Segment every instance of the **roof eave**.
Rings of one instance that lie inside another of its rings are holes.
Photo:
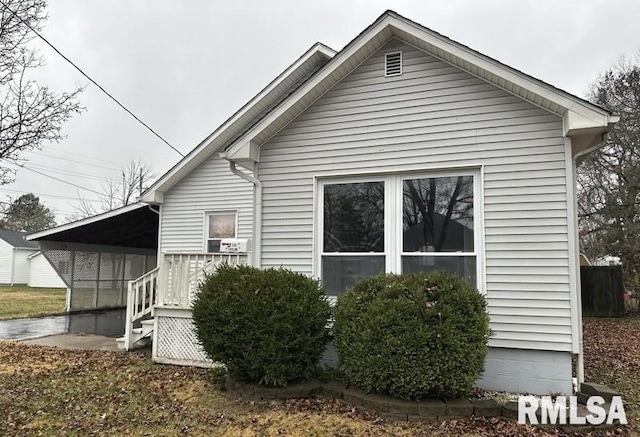
[[[214,145],[215,139],[225,132],[235,123],[248,114],[251,110],[295,72],[318,54],[331,59],[337,52],[325,45],[317,42],[282,73],[271,82],[259,93],[243,106],[167,172],[142,194],[141,200],[150,203],[159,204],[163,202],[163,194],[177,182],[185,174],[197,165],[193,165],[193,160],[198,156],[204,155],[209,156],[217,151],[223,144]]]
[[[602,146],[606,143],[608,135],[615,125],[619,120],[619,116],[609,116],[609,123],[603,127],[576,129],[572,130],[567,136],[571,136],[571,146],[573,158],[579,161],[585,155],[593,151]]]

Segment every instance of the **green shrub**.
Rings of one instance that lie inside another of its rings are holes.
[[[231,266],[223,265],[200,284],[200,291],[193,305],[193,315],[196,334],[206,353],[214,361],[224,363],[230,376],[239,381],[272,386],[281,386],[301,381],[313,376],[328,339],[326,324],[331,311],[320,284],[307,276],[284,269],[273,269],[261,270],[247,266]]]
[[[485,300],[476,290],[461,279],[444,272],[433,272],[404,275],[381,275],[363,280],[337,299],[334,328],[334,342],[344,374],[348,381],[368,391],[408,399],[445,396],[457,397],[468,393],[483,370],[490,330]]]

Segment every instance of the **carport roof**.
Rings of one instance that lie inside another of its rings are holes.
[[[26,240],[35,241],[49,241],[123,247],[153,249],[157,248],[159,218],[157,212],[151,209],[147,203],[137,203],[97,215],[29,235]]]

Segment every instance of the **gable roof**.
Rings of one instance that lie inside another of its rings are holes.
[[[0,238],[12,246],[16,248],[35,249],[39,249],[39,244],[34,241],[29,241],[25,238],[30,234],[28,232],[8,230],[4,229],[0,229]]]
[[[141,199],[150,202],[162,202],[162,195],[190,171],[218,150],[224,150],[223,156],[229,160],[248,164],[258,160],[259,148],[302,112],[343,79],[391,39],[396,38],[416,47],[431,55],[563,118],[565,135],[573,137],[574,154],[586,151],[602,142],[605,135],[617,120],[609,111],[508,66],[391,11],[387,11],[299,86],[291,88],[285,99],[274,105],[268,114],[254,119],[243,128],[235,131],[235,135],[223,137],[227,128],[223,125],[145,192]]]
[[[219,149],[235,141],[242,136],[252,127],[267,116],[276,107],[286,99],[312,76],[334,56],[336,52],[324,44],[316,43],[253,98],[243,106],[175,165],[142,194],[141,200],[153,203],[162,202],[162,194]]]

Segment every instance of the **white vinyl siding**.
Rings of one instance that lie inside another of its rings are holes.
[[[164,202],[161,207],[160,251],[204,253],[207,231],[205,224],[205,213],[216,211],[237,211],[237,238],[252,239],[253,203],[253,184],[231,173],[228,161],[213,155],[200,165],[164,195]]]
[[[27,257],[37,251],[33,249],[19,249],[19,248],[14,251],[13,268],[13,283],[18,284],[27,284],[29,280],[29,272],[30,262]]]
[[[13,259],[14,248],[4,240],[0,239],[0,284],[10,284],[12,281]]]
[[[399,41],[392,40],[261,147],[259,176],[263,184],[262,267],[284,266],[308,274],[319,274],[313,270],[314,178],[320,177],[471,168],[481,168],[486,274],[486,291],[494,336],[490,341],[491,346],[571,351],[571,326],[565,150],[561,118]],[[403,51],[403,75],[384,78],[384,53],[399,50]]]
[[[44,256],[45,255],[40,254],[30,258],[30,266],[28,286],[33,287],[58,288],[66,288],[67,286]]]

